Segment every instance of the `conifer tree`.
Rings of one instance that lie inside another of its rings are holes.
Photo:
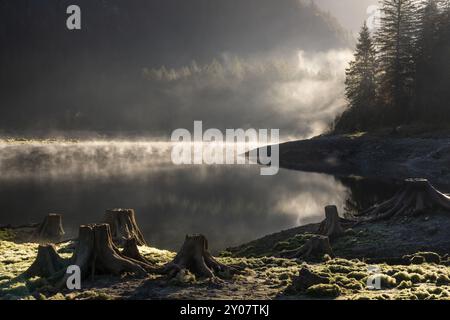
[[[414,111],[418,113],[417,117],[423,116],[425,109],[435,105],[435,101],[436,96],[433,88],[431,84],[438,75],[439,73],[439,66],[436,59],[436,51],[439,40],[439,34],[441,30],[440,19],[440,12],[438,6],[438,0],[425,0],[423,7],[419,9],[420,19],[417,47],[416,68],[416,103]]]
[[[397,120],[403,116],[410,104],[414,88],[416,47],[418,35],[418,14],[417,1],[413,0],[382,0],[380,27],[377,32],[376,39],[376,43],[378,54],[378,62],[379,70],[378,77],[379,89],[378,96],[383,103],[388,106],[394,107],[396,111],[394,116]]]
[[[351,62],[349,67],[346,71],[346,96],[352,108],[360,108],[369,107],[375,100],[376,89],[375,84],[375,77],[376,69],[375,58],[376,52],[372,40],[371,35],[366,23],[365,22],[360,32],[353,61]]]

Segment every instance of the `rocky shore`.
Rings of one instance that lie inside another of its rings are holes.
[[[285,168],[303,171],[326,173],[336,175],[370,177],[395,179],[416,178],[427,178],[437,185],[444,184],[448,185],[450,180],[450,139],[447,135],[429,136],[425,135],[413,137],[397,135],[354,134],[356,135],[324,135],[312,139],[285,143],[280,145],[280,165]]]

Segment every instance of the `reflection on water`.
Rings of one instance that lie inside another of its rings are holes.
[[[136,209],[137,219],[146,238],[154,246],[171,249],[178,249],[186,233],[204,233],[210,240],[211,248],[218,249],[239,244],[280,230],[323,219],[323,207],[328,204],[337,204],[341,213],[346,208],[352,209],[375,199],[363,199],[366,181],[340,180],[328,175],[281,170],[277,176],[261,176],[257,165],[207,166],[173,166],[170,160],[170,145],[166,143],[130,142],[40,143],[4,143],[0,144],[0,224],[19,224],[40,220],[45,213],[56,212],[64,214],[66,231],[75,236],[78,224],[99,222],[106,208],[123,207]],[[381,198],[391,196],[397,186],[390,184],[388,188],[382,188]],[[356,199],[351,197],[353,188],[362,195]],[[371,188],[380,190],[378,182]]]

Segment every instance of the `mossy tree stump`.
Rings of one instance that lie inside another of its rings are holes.
[[[62,223],[62,215],[53,213],[52,214],[48,214],[34,232],[33,231],[32,238],[33,240],[42,241],[60,241],[65,234]]]
[[[450,213],[450,197],[434,188],[427,179],[407,179],[399,192],[390,199],[380,204],[375,205],[357,214],[360,221],[370,221],[388,219],[397,217],[418,215],[424,213],[434,213],[441,212]]]
[[[331,240],[333,240],[343,235],[344,235],[345,231],[340,222],[340,218],[338,214],[337,207],[333,205],[325,206],[325,220],[321,223],[319,227],[318,234],[326,236]]]
[[[136,222],[134,209],[112,209],[106,211],[104,218],[104,222],[110,225],[110,228],[113,241],[117,244],[122,246],[128,239],[132,238],[136,239],[137,245],[148,245],[144,238]]]
[[[165,273],[170,277],[174,277],[182,270],[188,270],[196,276],[200,278],[215,278],[215,276],[222,272],[228,272],[232,273],[234,270],[233,268],[220,263],[212,257],[208,250],[208,242],[205,236],[198,234],[191,235],[187,235],[183,245],[174,259],[163,268],[163,272]]]

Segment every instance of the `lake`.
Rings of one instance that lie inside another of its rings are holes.
[[[79,142],[61,141],[39,142],[4,142],[0,143],[0,224],[20,224],[39,221],[48,213],[64,213],[64,227],[69,237],[76,236],[79,224],[101,222],[105,209],[114,208],[134,208],[140,227],[149,243],[159,248],[175,250],[181,245],[186,233],[202,233],[206,235],[213,251],[240,244],[274,232],[308,223],[322,221],[324,214],[323,207],[329,204],[337,204],[340,214],[345,210],[354,210],[392,196],[399,187],[395,181],[384,182],[357,178],[339,178],[323,174],[299,172],[281,169],[276,176],[261,176],[259,166],[255,164],[239,165],[210,165],[174,166],[170,160],[171,145],[165,142],[125,141],[93,141]]]

